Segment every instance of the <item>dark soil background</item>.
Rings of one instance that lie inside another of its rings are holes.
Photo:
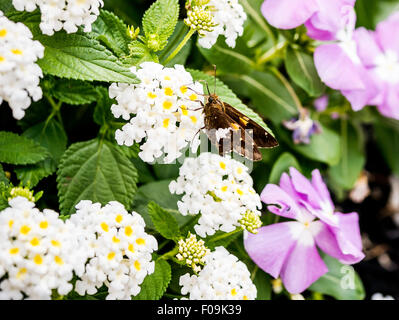
[[[353,266],[359,274],[366,290],[366,299],[370,299],[373,293],[380,293],[393,296],[395,299],[399,299],[399,225],[396,225],[393,219],[395,212],[389,212],[386,207],[391,189],[389,181],[390,171],[382,157],[381,153],[372,136],[372,130],[368,128],[369,139],[366,147],[367,157],[366,170],[369,175],[369,181],[370,195],[360,204],[347,200],[337,205],[343,208],[345,212],[358,211],[360,218],[360,229],[362,233],[363,243],[363,249],[366,255],[366,259]],[[399,215],[399,211],[395,213]]]

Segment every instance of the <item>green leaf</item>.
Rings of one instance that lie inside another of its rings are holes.
[[[112,114],[111,110],[111,106],[114,102],[114,100],[109,97],[108,89],[104,87],[98,87],[97,90],[97,102],[93,115],[94,122],[100,125],[100,126],[110,122],[114,120],[115,119]]]
[[[289,131],[280,127],[278,134],[279,138],[283,140],[293,149],[307,158],[327,164],[331,166],[337,165],[339,163],[341,156],[341,138],[336,132],[329,128],[321,124],[322,131],[321,133],[312,135],[311,139],[309,144],[294,144],[292,138],[291,131]]]
[[[44,57],[37,62],[44,73],[64,78],[91,81],[119,82],[128,83],[138,83],[137,78],[129,69],[118,60],[116,56],[99,42],[88,34],[80,32],[68,34],[63,31],[57,32],[52,36],[43,35],[39,27],[40,19],[40,12],[36,11],[32,13],[20,12],[10,15],[10,19],[17,22],[22,22],[29,27],[33,34],[34,39],[39,41],[45,48]]]
[[[48,157],[49,155],[48,151],[33,140],[16,134],[11,132],[0,131],[0,162],[12,164],[31,164],[36,163]]]
[[[325,87],[320,78],[315,67],[314,62],[312,56],[305,52],[299,49],[295,49],[290,46],[286,50],[285,65],[288,73],[292,80],[299,86],[307,92],[310,96],[315,97],[319,96],[324,92]]]
[[[132,297],[133,300],[158,300],[162,297],[166,290],[171,280],[171,268],[169,264],[164,260],[156,260],[155,263],[155,269],[153,274],[146,276],[146,277],[141,285],[141,289],[140,293],[136,296]]]
[[[88,104],[96,101],[97,97],[97,92],[95,87],[90,83],[78,80],[66,79],[57,79],[51,78],[51,80],[47,80],[44,85],[48,87],[47,90],[50,95],[54,97],[58,100],[65,103],[72,105],[77,105]]]
[[[143,17],[142,23],[147,42],[150,48],[151,46],[149,42],[153,36],[156,36],[156,41],[159,43],[155,46],[153,51],[157,51],[161,50],[166,46],[168,38],[172,35],[178,19],[179,13],[179,4],[178,0],[158,0],[151,5],[151,6],[145,13]]]
[[[152,221],[155,228],[164,238],[173,240],[177,240],[180,236],[179,227],[177,222],[173,215],[172,215],[166,210],[161,207],[157,204],[152,201],[148,205],[148,211]]]
[[[57,183],[61,214],[66,215],[72,213],[76,204],[81,200],[91,200],[94,202],[100,202],[103,206],[110,201],[119,201],[130,211],[132,207],[132,201],[137,189],[136,183],[138,175],[136,169],[132,163],[123,153],[111,143],[98,139],[94,139],[84,142],[79,142],[71,145],[61,159],[60,165],[57,174]]]
[[[156,54],[150,51],[145,44],[144,44],[139,41],[135,40],[136,41],[133,41],[129,44],[130,54],[125,60],[125,62],[135,66],[139,65],[143,62],[149,61],[154,62],[158,62],[158,58]]]
[[[242,73],[246,74],[251,72],[255,67],[254,59],[250,57],[251,50],[247,47],[238,39],[236,47],[233,49],[228,46],[225,42],[225,40],[223,37],[219,37],[216,43],[209,49],[204,48],[197,44],[197,46],[203,56],[212,64],[216,65],[219,70],[226,72],[232,72],[233,69],[235,73],[241,74]]]
[[[19,167],[14,170],[16,174],[18,179],[22,184],[24,186],[31,188],[35,187],[42,179],[47,177],[54,173],[58,169],[53,159],[47,158],[47,159],[36,164],[28,165],[21,167]]]
[[[139,187],[136,195],[134,199],[134,210],[141,214],[144,219],[146,223],[147,228],[154,229],[154,224],[153,224],[148,212],[148,203],[152,201],[156,202],[160,207],[167,209],[170,214],[174,216],[179,226],[183,225],[193,217],[189,216],[184,216],[180,214],[178,210],[177,203],[181,197],[175,194],[171,194],[169,190],[169,185],[172,180],[164,180],[151,182]]]
[[[322,254],[323,259],[327,266],[329,271],[321,277],[309,287],[309,290],[329,295],[340,300],[363,300],[365,296],[364,288],[360,278],[352,266],[342,264],[336,259],[324,254]]]
[[[234,88],[236,92],[246,96],[251,99],[256,110],[263,116],[271,120],[277,124],[298,114],[297,108],[293,99],[289,92],[280,79],[270,72],[265,72],[255,71],[246,75],[230,74],[226,76],[226,80],[235,82],[236,84]]]
[[[289,167],[294,167],[300,170],[300,166],[296,158],[291,154],[287,152],[286,152],[282,154],[281,155],[274,164],[272,168],[268,182],[269,183],[274,184],[278,184],[280,180],[281,175],[285,172],[289,172]]]
[[[55,172],[59,161],[66,148],[67,142],[67,137],[63,127],[58,121],[52,118],[50,120],[42,122],[26,130],[22,135],[36,141],[43,147],[47,149],[50,154],[48,158],[35,164],[25,166],[16,168],[15,171],[17,178],[21,181],[23,185],[31,188],[37,185],[39,181]]]
[[[159,60],[162,62],[173,52],[182,41],[186,35],[190,28],[182,21],[178,21],[175,29],[165,48],[159,53]],[[188,41],[174,58],[165,65],[165,66],[169,67],[173,67],[175,64],[179,64],[184,65],[191,51],[192,45],[192,39],[189,39]]]
[[[2,165],[0,163],[0,183],[8,184],[9,182],[8,177],[7,179],[6,173],[5,173]]]
[[[341,158],[338,164],[330,167],[328,173],[330,178],[333,183],[346,190],[352,189],[365,165],[366,159],[364,152],[364,140],[362,136],[362,132],[360,128],[356,128],[345,120],[341,120]]]
[[[399,150],[399,124],[397,127],[391,126],[385,122],[381,122],[374,125],[374,133],[377,144],[385,160],[392,171],[393,175],[399,176],[399,163],[396,152],[393,150]]]
[[[66,149],[67,143],[67,136],[63,127],[58,121],[52,118],[50,120],[43,122],[31,127],[24,132],[23,136],[34,140],[44,147],[48,150],[52,158],[53,158],[57,164]]]
[[[92,25],[92,34],[101,42],[108,48],[118,56],[126,55],[129,54],[129,50],[128,45],[131,40],[127,33],[127,27],[123,21],[113,13],[105,10],[100,10],[100,14]]]
[[[195,81],[204,80],[210,86],[210,90],[214,89],[216,94],[220,97],[221,100],[229,104],[247,116],[261,126],[268,132],[274,136],[274,135],[270,128],[265,124],[263,120],[258,114],[241,102],[241,101],[234,93],[231,89],[226,86],[223,82],[216,78],[216,88],[214,88],[215,78],[214,76],[211,76],[197,70],[187,69],[191,74]],[[204,86],[204,90],[206,93],[206,86]]]
[[[240,3],[250,18],[250,19],[254,21],[259,29],[270,38],[274,40],[275,37],[270,27],[261,13],[261,4],[265,1],[261,0],[240,0]]]
[[[251,277],[257,289],[257,295],[256,300],[271,300],[271,293],[272,289],[271,284],[271,279],[269,275],[255,265]]]

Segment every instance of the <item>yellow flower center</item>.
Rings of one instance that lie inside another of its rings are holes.
[[[10,254],[14,255],[18,253],[19,252],[19,248],[17,247],[13,247],[15,248],[11,248],[9,251]]]
[[[173,94],[173,90],[169,87],[166,87],[164,90],[165,95],[170,96],[174,95]]]
[[[163,108],[167,110],[168,110],[172,107],[173,103],[170,101],[164,101],[163,104]]]
[[[189,96],[190,100],[195,101],[193,100],[197,100],[197,95],[196,94],[192,94]]]
[[[197,122],[197,118],[195,116],[191,116],[190,118],[193,123],[196,123]]]
[[[181,93],[184,94],[186,93],[188,89],[187,86],[181,86],[180,89]]]
[[[41,223],[40,221],[39,227],[42,229],[46,229],[48,226],[48,221],[42,221]]]
[[[188,111],[187,106],[183,105],[179,108],[181,108],[182,114],[182,115],[187,116],[188,115]]]
[[[0,37],[5,37],[7,34],[7,30],[5,29],[1,29],[0,32]]]
[[[116,255],[115,252],[110,252],[107,257],[108,259],[109,260],[110,260],[114,259],[115,255]]]
[[[33,260],[35,264],[40,265],[43,263],[43,259],[38,253],[34,258]]]
[[[131,226],[127,226],[126,228],[125,226],[125,235],[127,236],[131,236],[133,232],[133,230]]]
[[[8,225],[10,229],[11,229],[14,223],[14,221],[13,220],[9,220]]]
[[[141,266],[140,262],[136,260],[134,263],[134,266],[138,272],[139,270],[140,272]]]
[[[59,265],[63,265],[64,263],[61,257],[57,256],[55,256],[54,259],[55,263]]]
[[[31,245],[34,246],[38,246],[40,243],[39,239],[36,237],[34,237],[30,242]]]
[[[226,168],[226,164],[224,162],[220,162],[220,165],[221,169],[225,170]]]
[[[61,245],[59,241],[55,240],[51,240],[51,244],[56,247],[60,247]]]
[[[25,268],[21,268],[18,272],[16,276],[16,278],[20,279],[22,277],[27,273],[27,269]]]
[[[135,249],[134,251],[134,245],[133,244],[129,244],[128,249],[130,252],[134,253]]]
[[[148,92],[147,96],[152,99],[154,99],[158,96],[157,95],[151,92]]]
[[[13,49],[10,51],[14,54],[18,55],[22,55],[23,52],[19,49]]]
[[[110,231],[109,230],[109,226],[104,222],[102,223],[100,224],[102,225],[100,225],[102,229],[106,232]]]
[[[120,239],[114,236],[112,240],[114,243],[119,243],[120,241]]]
[[[145,239],[141,238],[137,238],[136,241],[137,244],[140,245],[144,245],[145,243]]]
[[[26,235],[30,232],[31,228],[29,226],[25,225],[20,228],[20,233]]]
[[[116,216],[115,220],[117,223],[121,223],[123,219],[123,216],[119,214],[119,215]]]
[[[163,122],[163,126],[164,128],[168,128],[170,119],[168,118],[166,119],[164,119]]]

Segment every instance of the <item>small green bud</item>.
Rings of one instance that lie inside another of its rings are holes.
[[[134,26],[129,26],[127,29],[127,33],[129,37],[133,40],[137,40],[136,39],[140,31],[140,29],[138,26],[135,30]]]
[[[29,188],[25,187],[15,187],[10,190],[10,197],[8,198],[8,202],[9,201],[14,198],[20,196],[27,198],[29,201],[33,202],[37,201],[36,200],[34,196],[33,191],[30,191]]]
[[[257,229],[261,227],[262,223],[259,216],[252,211],[248,210],[242,215],[242,216],[240,220],[238,221],[243,229],[247,230],[249,232],[254,234],[259,233]]]
[[[147,39],[147,45],[149,49],[153,51],[157,51],[161,50],[161,44],[159,40],[159,36],[156,34],[150,34]]]

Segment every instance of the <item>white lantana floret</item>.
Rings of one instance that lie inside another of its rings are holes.
[[[171,163],[181,156],[186,148],[191,144],[192,151],[196,150],[200,144],[199,132],[204,124],[204,118],[201,107],[203,88],[202,84],[193,81],[191,74],[186,71],[182,65],[177,65],[173,68],[166,68],[159,64],[151,62],[145,62],[140,65],[139,70],[134,67],[130,69],[141,82],[133,85],[114,83],[109,87],[109,94],[111,98],[115,98],[117,103],[111,106],[111,111],[116,118],[120,117],[130,121],[115,133],[115,137],[119,145],[132,146],[135,142],[139,143],[143,141],[139,155],[142,160],[150,163],[163,156],[162,163]]]
[[[201,36],[198,41],[201,47],[209,49],[215,44],[219,36],[222,35],[226,37],[226,44],[230,47],[234,48],[236,44],[236,39],[243,34],[244,29],[243,25],[247,17],[243,7],[239,4],[238,0],[211,0],[206,4],[204,5],[214,18],[212,20],[214,25],[210,31],[203,30]]]
[[[97,18],[100,13],[99,11],[103,4],[103,0],[13,0],[12,2],[16,10],[32,12],[38,7],[41,13],[41,19],[40,28],[43,33],[47,35],[52,35],[57,31],[63,29],[68,33],[77,33],[79,25],[84,27],[84,32],[89,32],[92,30],[91,26]]]
[[[72,290],[72,283],[73,271],[82,268],[86,260],[85,249],[81,247],[78,240],[80,236],[80,229],[71,224],[69,220],[65,222],[58,218],[58,213],[47,209],[42,212],[34,207],[34,203],[23,197],[15,197],[9,201],[10,207],[0,212],[0,278],[4,277],[0,284],[0,299],[51,299],[53,290],[57,291],[59,295],[65,295]]]
[[[32,101],[38,101],[42,96],[42,91],[39,85],[40,79],[43,76],[41,68],[35,63],[38,59],[42,58],[44,53],[44,47],[37,41],[32,40],[32,34],[28,28],[22,23],[16,23],[7,19],[0,10],[0,105],[4,99],[9,105],[12,110],[14,118],[19,120],[23,118],[25,114],[25,110],[30,106]]]
[[[181,214],[186,215],[195,215],[201,213],[201,216],[194,228],[197,234],[202,237],[206,237],[206,235],[212,235],[218,230],[226,232],[232,232],[238,227],[242,227],[253,233],[259,225],[255,222],[260,214],[261,203],[260,198],[253,188],[253,181],[248,172],[248,168],[241,163],[229,157],[223,157],[216,154],[208,153],[202,153],[198,158],[186,158],[179,172],[179,176],[176,181],[172,181],[169,186],[170,192],[178,195],[183,194],[182,198],[178,203],[178,207]]]
[[[205,267],[196,275],[191,275],[188,273],[180,277],[179,283],[182,287],[181,292],[184,295],[188,295],[188,299],[193,300],[255,300],[257,293],[256,287],[251,280],[251,276],[246,266],[243,262],[239,261],[237,257],[231,254],[223,247],[216,247],[215,250],[205,257]]]
[[[77,211],[70,219],[72,223],[84,230],[84,246],[87,250],[89,260],[84,269],[77,273],[80,279],[76,282],[75,289],[80,295],[89,294],[95,294],[102,285],[106,285],[108,289],[108,295],[105,299],[130,299],[141,291],[140,286],[146,276],[154,272],[154,262],[151,253],[158,248],[156,239],[145,232],[145,223],[142,217],[136,212],[129,214],[121,203],[112,201],[103,207],[98,203],[93,203],[87,200],[83,200],[76,206]]]

